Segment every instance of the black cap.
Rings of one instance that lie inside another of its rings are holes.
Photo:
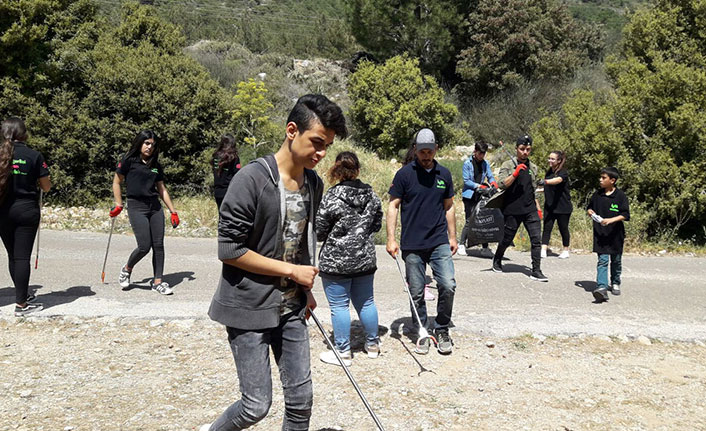
[[[532,139],[529,135],[526,135],[519,137],[516,142],[516,146],[525,145],[532,145]]]

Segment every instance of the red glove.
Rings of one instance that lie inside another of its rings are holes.
[[[483,184],[480,184],[479,188],[480,187],[482,189],[486,189],[488,188],[487,185]]]
[[[514,171],[512,175],[512,176],[516,178],[519,176],[520,172],[527,169],[527,166],[524,164],[519,164]]]
[[[177,228],[180,222],[180,220],[177,212],[173,212],[172,214],[171,212],[171,223],[173,227],[173,228]]]
[[[118,216],[121,212],[123,208],[123,206],[115,206],[110,210],[109,214],[111,218]]]
[[[543,218],[543,213],[541,209],[539,209],[537,210],[540,220],[544,219]]]
[[[498,184],[494,181],[490,183],[491,186],[495,188],[498,188]]]

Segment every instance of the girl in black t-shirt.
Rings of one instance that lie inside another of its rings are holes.
[[[564,259],[569,257],[570,234],[569,227],[570,216],[573,210],[570,194],[569,179],[568,173],[565,167],[566,157],[564,152],[556,150],[550,153],[548,160],[550,166],[545,175],[545,179],[540,181],[540,185],[544,185],[544,194],[545,198],[544,209],[544,217],[541,254],[542,259],[547,257],[547,249],[554,223],[556,220],[562,238],[563,250],[558,258]]]
[[[212,161],[214,180],[214,196],[219,209],[232,178],[241,169],[240,161],[237,150],[235,138],[230,134],[226,134],[221,137],[219,146],[213,154]]]
[[[34,240],[40,221],[39,192],[37,188],[37,182],[42,191],[47,192],[51,186],[48,168],[41,153],[31,149],[26,145],[27,135],[25,124],[21,119],[13,117],[4,121],[1,126],[2,134],[0,148],[0,236],[8,254],[9,269],[16,293],[15,316],[22,316],[42,310],[44,305],[35,302],[35,295],[29,292],[30,260]]]
[[[169,295],[174,292],[167,282],[162,280],[164,263],[164,214],[159,200],[160,196],[171,213],[171,222],[174,229],[179,225],[179,218],[164,184],[164,176],[162,168],[158,161],[159,149],[156,135],[151,130],[143,130],[135,137],[129,150],[118,164],[114,177],[112,188],[116,205],[110,210],[110,217],[116,217],[122,210],[121,182],[125,181],[128,201],[128,215],[137,243],[137,248],[131,253],[126,264],[120,271],[119,284],[124,290],[130,286],[130,278],[132,269],[152,248],[154,277],[151,289],[163,295]]]

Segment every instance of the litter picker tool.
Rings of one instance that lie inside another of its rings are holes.
[[[328,337],[325,330],[313,311],[312,309],[309,309],[309,313],[322,334],[324,339],[329,347],[334,353],[339,363],[344,370],[348,378],[354,387],[358,394],[380,431],[384,431],[384,428],[379,419],[372,409],[366,398],[347,367],[344,363],[343,360],[338,351]]]
[[[112,217],[111,220],[111,225],[109,237],[103,265],[102,269],[101,278],[101,282],[104,283],[105,275],[105,269],[111,241],[116,217]]]
[[[36,251],[36,253],[34,269],[38,269],[39,249],[40,238],[41,226],[41,218],[43,206],[43,190],[40,190],[39,199],[40,215],[40,219],[37,232]]]
[[[419,330],[418,335],[418,339],[416,343],[417,347],[419,348],[424,340],[428,338],[432,340],[435,345],[438,344],[436,339],[428,333],[427,329],[423,326],[415,305],[406,279],[402,272],[400,262],[399,264],[399,259],[396,254],[394,258],[399,272],[399,273],[403,281],[405,290],[407,292],[408,296],[414,316],[416,319]]]

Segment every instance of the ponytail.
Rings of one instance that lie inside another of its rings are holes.
[[[331,184],[337,183],[346,180],[352,180],[357,178],[360,170],[360,164],[357,155],[354,153],[349,151],[345,151],[338,154],[336,158],[335,163],[330,169],[328,173],[328,179]]]
[[[11,172],[11,168],[14,149],[14,142],[19,141],[25,141],[27,138],[27,132],[24,122],[19,118],[13,116],[2,122],[1,130],[2,134],[0,148],[0,203],[3,202],[7,194]]]
[[[556,168],[552,170],[556,173],[564,169],[566,160],[566,153],[560,150],[555,150],[556,151],[550,151],[557,156],[558,161],[556,167]]]

